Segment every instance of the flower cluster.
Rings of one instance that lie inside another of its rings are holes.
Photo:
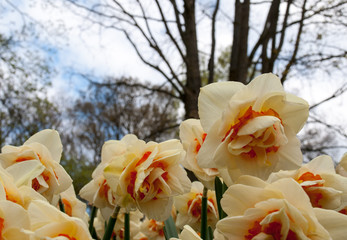
[[[247,85],[235,82],[218,82],[202,87],[198,101],[200,119],[189,119],[182,122],[179,129],[180,140],[169,140],[162,142],[146,142],[131,134],[125,135],[119,140],[107,140],[102,147],[101,161],[92,174],[92,180],[81,189],[79,195],[90,204],[91,214],[87,214],[87,206],[76,197],[71,178],[60,164],[62,146],[59,135],[55,130],[44,130],[32,136],[21,146],[3,146],[0,156],[0,239],[56,239],[63,240],[108,239],[161,240],[167,239],[198,240],[202,239],[279,240],[323,239],[344,240],[347,229],[347,152],[336,168],[331,158],[323,154],[304,165],[299,141],[296,135],[307,121],[309,106],[305,100],[285,92],[278,77],[272,74],[262,74]],[[192,171],[199,181],[191,182],[184,168]]]
[[[72,184],[72,180],[63,167],[59,164],[62,152],[62,145],[58,132],[54,130],[44,130],[30,137],[21,147],[9,146],[3,146],[0,157],[0,239],[25,239],[29,240],[50,239],[92,239],[88,229],[88,216],[86,213],[86,205],[77,199]],[[58,208],[58,202],[65,207],[65,213]]]

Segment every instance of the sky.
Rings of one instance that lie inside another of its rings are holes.
[[[60,1],[52,1],[55,5],[54,7],[45,0],[38,0],[32,1],[18,0],[12,1],[6,0],[0,3],[0,13],[1,19],[0,32],[20,31],[23,23],[34,22],[40,34],[28,38],[32,45],[45,50],[45,54],[52,59],[52,63],[57,71],[48,94],[54,99],[62,99],[65,95],[76,96],[77,91],[85,89],[88,85],[77,73],[85,73],[97,76],[112,76],[116,77],[131,76],[143,80],[150,80],[156,82],[162,82],[161,75],[142,63],[123,34],[117,31],[101,29],[98,25],[89,24],[82,18],[71,11]],[[309,81],[299,74],[285,82],[285,89],[305,99],[312,105],[332,95],[338,87],[347,82],[342,72],[336,72],[333,77],[334,83],[327,78],[327,74],[318,71],[310,77],[318,80]],[[347,114],[343,106],[347,101],[347,92],[341,96],[320,106],[316,113],[323,114],[329,123],[346,126]],[[231,40],[230,21],[222,21],[218,27],[217,49],[223,49],[230,45]],[[230,12],[233,6],[227,1],[221,1],[223,12]],[[265,15],[259,10],[252,21],[263,22]],[[203,36],[208,33],[199,30],[199,39],[209,39]],[[208,46],[209,41],[200,40],[199,44]],[[18,10],[25,14],[25,21]],[[12,2],[17,9],[8,4]],[[202,22],[198,23],[202,26],[207,23]],[[200,1],[206,4],[210,1]],[[256,30],[250,33],[256,35]],[[80,23],[84,23],[82,29]]]

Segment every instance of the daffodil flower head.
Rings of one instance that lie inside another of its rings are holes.
[[[107,144],[110,146],[114,144],[113,149],[117,149],[119,144],[126,145],[126,149],[122,154],[114,156],[111,154],[105,154],[113,158],[109,162],[103,173],[107,182],[110,187],[116,194],[116,198],[117,204],[130,210],[136,208],[140,209],[148,218],[160,221],[164,221],[170,216],[173,203],[173,196],[185,193],[189,191],[191,183],[184,169],[179,165],[182,160],[184,153],[181,143],[177,140],[171,140],[159,143],[151,142],[146,143],[133,135],[127,135],[120,141],[116,141]]]
[[[207,134],[205,141],[200,150],[197,157],[198,163],[202,168],[226,168],[234,181],[242,174],[251,175],[266,179],[271,172],[283,169],[296,169],[302,164],[302,155],[296,134],[303,126],[308,116],[308,103],[300,98],[285,92],[278,77],[273,74],[263,74],[246,85],[236,82],[219,82],[208,85],[202,88],[199,97],[199,114],[202,127]]]
[[[203,130],[200,121],[197,119],[189,119],[182,122],[180,126],[180,137],[183,147],[186,152],[185,157],[181,164],[187,169],[193,172],[196,177],[209,189],[214,189],[214,182],[215,178],[220,172],[215,168],[201,168],[198,164],[197,159],[197,155],[201,147],[204,143],[205,139],[207,135]]]
[[[290,171],[281,171],[273,173],[269,176],[268,182],[273,182],[283,178],[292,178],[299,183],[308,196],[313,207],[342,211],[343,211],[343,207],[347,205],[347,178],[340,175],[336,174],[333,161],[328,155],[322,155],[312,160],[298,169]]]
[[[54,195],[56,195],[64,191],[71,186],[72,180],[65,170],[60,164],[60,160],[62,152],[62,145],[58,131],[47,129],[39,132],[30,137],[21,147],[9,146],[4,146],[0,155],[0,163],[6,171],[12,175],[17,186],[27,185],[31,187],[36,191],[44,196],[47,200],[53,204]]]
[[[321,209],[312,207],[308,197],[300,185],[294,179],[284,178],[269,184],[257,178],[249,176],[241,176],[237,184],[232,185],[225,193],[221,202],[223,210],[227,213],[228,217],[221,220],[217,223],[217,230],[220,234],[215,234],[217,240],[224,239],[291,239],[295,240],[304,239],[343,239],[341,233],[336,229],[343,229],[347,224],[347,216],[332,210]],[[333,222],[333,225],[328,223],[325,218]]]

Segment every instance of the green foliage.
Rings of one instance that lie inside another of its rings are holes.
[[[67,157],[65,155],[61,160],[61,164],[73,180],[73,183],[75,190],[76,193],[79,193],[80,189],[85,185],[91,180],[92,173],[95,168],[95,166],[90,163],[86,158],[78,158],[72,155],[72,154]]]

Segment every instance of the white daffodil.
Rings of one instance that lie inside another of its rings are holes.
[[[60,192],[60,197],[63,204],[65,213],[70,216],[73,217],[79,218],[84,221],[86,225],[88,225],[89,217],[88,213],[86,211],[86,204],[77,198],[73,186],[70,186],[67,190],[61,193]]]
[[[12,175],[17,186],[28,185],[45,197],[48,201],[52,203],[53,196],[66,190],[72,184],[72,180],[61,165],[59,164],[62,152],[62,144],[58,132],[54,130],[46,129],[35,134],[31,137],[20,147],[10,146],[4,146],[0,155],[0,164]]]
[[[127,149],[127,146],[134,146],[138,141],[137,137],[133,135],[127,135],[121,141],[115,140],[106,141],[102,147],[101,156],[101,162],[92,173],[92,180],[87,184],[80,190],[79,195],[90,203],[99,208],[104,219],[108,219],[112,213],[113,210],[116,205],[116,193],[110,188],[109,184],[104,176],[104,170],[109,164],[113,160],[121,155],[126,153]],[[121,201],[118,198],[117,201]]]
[[[0,166],[0,200],[6,200],[11,201],[22,206],[23,208],[27,209],[28,206],[32,200],[36,199],[43,200],[47,200],[43,196],[30,187],[24,185],[19,187],[16,186],[13,177],[4,169]]]
[[[109,218],[116,204],[115,202],[116,200],[115,193],[111,189],[106,180],[103,174],[103,170],[108,165],[102,162],[97,167],[93,172],[92,177],[93,179],[82,188],[79,193],[80,197],[86,200],[91,204],[96,207],[100,209],[101,213],[105,219]]]
[[[140,232],[136,235],[135,239],[146,240],[165,240],[164,231],[163,226],[164,228],[164,222],[157,221],[153,219],[151,219],[145,218],[143,222],[141,223],[140,228]]]
[[[209,189],[214,189],[214,182],[215,178],[219,173],[216,168],[202,168],[198,165],[197,160],[197,155],[200,149],[203,144],[207,134],[203,130],[201,126],[200,121],[196,119],[189,119],[182,122],[180,126],[180,137],[183,147],[186,152],[186,154],[182,164],[185,168],[193,172],[198,179]]]
[[[33,200],[29,206],[28,211],[29,216],[31,225],[31,231],[30,233],[33,240],[50,239],[62,239],[85,240],[92,239],[86,224],[79,218],[71,217],[44,201],[37,200]]]
[[[314,159],[297,170],[289,171],[281,171],[271,174],[268,180],[270,183],[282,178],[292,178],[300,184],[308,196],[313,207],[316,207],[341,211],[347,204],[347,178],[340,175],[336,174],[333,161],[328,155],[323,155]]]
[[[21,206],[11,201],[4,200],[0,200],[0,239],[5,240],[19,239],[24,240],[31,240],[30,236],[25,231],[30,230],[30,222],[27,211]]]
[[[104,170],[104,175],[109,186],[116,194],[116,198],[117,204],[130,210],[138,207],[148,218],[163,221],[167,219],[170,215],[173,203],[173,196],[179,195],[189,191],[191,183],[184,169],[179,165],[184,155],[183,147],[178,140],[171,140],[160,143],[150,142],[146,143],[133,135],[127,135],[120,141],[114,141],[109,144],[114,144],[113,148],[117,149],[119,144],[126,144],[126,151],[121,155],[114,156],[108,153],[106,154],[112,159]]]
[[[308,105],[306,101],[284,91],[279,78],[273,74],[264,74],[252,80],[247,86],[237,82],[219,82],[208,85],[202,88],[198,99],[200,120],[203,130],[208,134],[197,156],[198,164],[203,168],[227,168],[233,180],[244,174],[251,175],[266,179],[270,173],[281,169],[286,170],[298,168],[302,162],[302,155],[299,141],[296,136],[308,117]]]
[[[192,183],[191,191],[182,195],[176,196],[174,199],[174,204],[177,211],[177,215],[176,222],[177,227],[181,229],[186,225],[190,225],[195,231],[199,231],[201,226],[201,209],[203,189],[203,185],[198,181]],[[215,225],[218,220],[218,215],[217,204],[215,195],[215,191],[208,190],[207,195],[207,224],[214,229]]]
[[[341,159],[339,163],[336,167],[336,172],[341,175],[347,177],[347,153],[345,153]]]
[[[294,180],[289,178],[281,179],[273,183],[269,184],[257,178],[249,176],[243,176],[239,178],[238,183],[230,186],[223,196],[221,201],[222,207],[228,216],[217,223],[217,228],[218,234],[215,234],[216,239],[241,239],[254,240],[259,239],[298,240],[335,239],[335,235],[322,225],[317,218],[308,198],[300,185]],[[340,228],[347,225],[347,221],[344,223],[339,223]]]
[[[193,228],[192,229],[189,225],[185,225],[178,239],[176,238],[170,238],[170,240],[201,240],[200,236],[195,232]]]

